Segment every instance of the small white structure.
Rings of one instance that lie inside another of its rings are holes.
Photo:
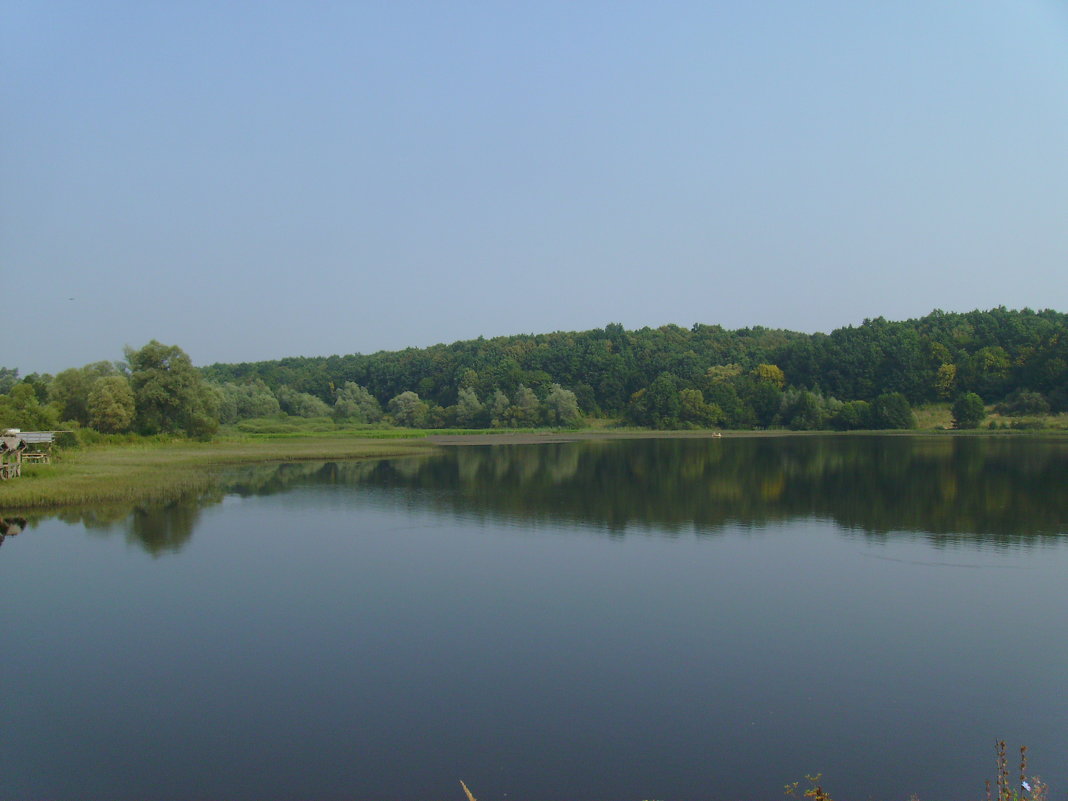
[[[23,432],[18,429],[6,429],[0,436],[0,481],[21,476],[21,467],[24,462],[37,463],[51,463],[51,449],[55,436],[55,432]]]

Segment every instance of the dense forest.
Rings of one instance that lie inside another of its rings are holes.
[[[332,417],[340,421],[420,427],[492,427],[575,426],[585,417],[610,417],[628,424],[658,428],[704,428],[879,429],[912,427],[912,406],[937,401],[954,402],[954,417],[961,427],[977,424],[990,404],[1006,415],[1068,411],[1068,315],[1054,311],[998,309],[960,313],[933,312],[922,318],[895,322],[878,318],[823,334],[807,334],[759,327],[728,330],[716,325],[665,326],[628,331],[616,323],[589,331],[507,336],[363,355],[295,358],[195,368],[181,348],[152,342],[137,351],[128,347],[124,363],[101,362],[50,376],[33,374],[20,379],[16,369],[0,369],[0,425],[51,428],[65,422],[102,431],[177,432],[207,436],[221,423],[271,416]]]
[[[402,351],[211,366],[203,370],[208,379],[221,384],[259,381],[276,391],[283,386],[329,403],[347,382],[366,388],[381,404],[407,390],[415,393],[432,408],[447,409],[461,402],[465,389],[486,405],[500,392],[512,400],[526,389],[543,399],[554,383],[574,393],[583,414],[621,416],[635,424],[666,428],[693,426],[821,428],[835,419],[837,427],[888,427],[903,398],[910,404],[953,400],[973,392],[987,404],[1004,403],[1024,411],[1043,412],[1068,410],[1068,315],[1057,312],[997,309],[959,314],[936,311],[920,319],[894,322],[879,318],[824,334],[807,334],[757,327],[730,331],[719,326],[698,324],[689,329],[673,325],[629,331],[616,324],[589,331],[498,337]]]

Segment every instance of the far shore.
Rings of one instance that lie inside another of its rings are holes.
[[[427,434],[422,441],[439,446],[541,444],[599,440],[649,439],[776,438],[823,436],[842,436],[846,437],[867,436],[940,437],[994,437],[1045,436],[1068,438],[1068,430],[1037,430],[1021,431],[976,429],[964,430],[932,429],[840,431],[828,430],[798,431],[782,429],[754,430],[655,430],[641,429],[589,430],[571,431],[552,430],[527,432],[491,431],[468,434]]]

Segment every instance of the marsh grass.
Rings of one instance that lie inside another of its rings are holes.
[[[913,408],[918,430],[943,430],[952,428],[953,422],[950,402],[925,404]]]

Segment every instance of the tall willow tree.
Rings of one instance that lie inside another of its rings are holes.
[[[364,387],[350,381],[345,383],[338,391],[333,413],[335,418],[351,420],[362,423],[371,423],[378,422],[382,416],[382,411],[379,403]]]
[[[135,420],[136,408],[135,397],[125,376],[119,374],[97,378],[88,394],[87,403],[87,412],[90,425],[98,431],[114,433],[127,431]]]
[[[135,428],[143,434],[168,433],[184,433],[190,436],[210,436],[218,427],[216,399],[198,369],[193,366],[189,357],[180,347],[164,345],[154,339],[137,351],[128,347],[124,350],[130,373],[130,383],[133,390],[136,404]]]

